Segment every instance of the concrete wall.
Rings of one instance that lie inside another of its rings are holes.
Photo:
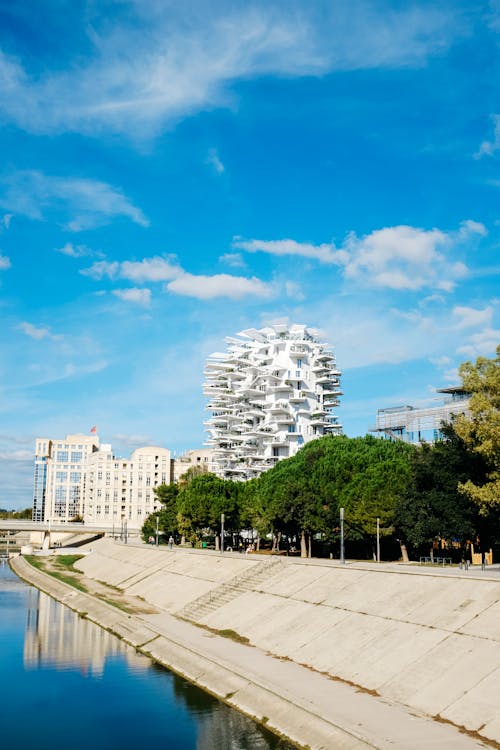
[[[237,577],[246,576],[246,589],[206,612],[201,605],[195,620],[215,629],[233,629],[263,650],[355,684],[432,716],[438,716],[500,743],[500,712],[497,705],[500,692],[500,579],[474,577],[473,573],[447,576],[425,571],[358,565],[341,566],[324,561],[304,561],[289,559],[271,569],[266,579],[252,585],[252,572],[262,567],[262,558],[178,550],[173,551],[121,546],[104,539],[93,546],[93,553],[77,564],[86,575],[114,585],[174,614],[211,590],[216,600],[219,587]]]

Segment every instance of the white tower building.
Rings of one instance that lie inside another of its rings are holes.
[[[302,325],[273,325],[259,330],[249,329],[226,339],[228,350],[224,353],[216,352],[209,357],[206,364],[204,394],[210,399],[207,407],[213,414],[206,423],[209,436],[207,443],[214,449],[213,462],[218,474],[226,478],[249,479],[272,467],[278,460],[294,455],[305,442],[326,434],[340,434],[341,426],[333,411],[341,394],[338,370],[333,353],[325,343],[320,342],[317,331]]]

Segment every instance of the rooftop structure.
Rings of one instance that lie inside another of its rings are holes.
[[[235,337],[227,337],[227,352],[216,352],[209,357],[206,364],[204,393],[209,399],[207,407],[213,414],[206,423],[209,434],[208,444],[213,450],[213,465],[221,477],[246,480],[257,476],[281,459],[294,455],[304,443],[325,434],[339,434],[342,428],[333,410],[338,406],[340,394],[340,372],[337,368],[333,351],[318,338],[318,332],[303,325],[275,325],[264,328],[243,330]]]
[[[369,430],[389,439],[397,439],[416,444],[424,442],[432,443],[442,437],[442,425],[451,422],[454,417],[459,414],[467,414],[470,394],[459,386],[437,389],[437,393],[444,395],[437,402],[421,407],[406,405],[385,408],[377,410],[376,426]]]
[[[182,476],[190,469],[195,468],[201,472],[213,472],[214,468],[212,463],[213,455],[213,451],[208,448],[200,448],[186,451],[181,455],[173,459],[173,481],[177,483]]]

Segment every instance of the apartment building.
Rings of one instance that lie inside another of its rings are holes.
[[[274,325],[259,329],[249,329],[226,339],[227,351],[213,353],[206,362],[204,393],[209,399],[207,408],[212,413],[206,424],[209,435],[207,443],[213,450],[213,463],[217,474],[226,478],[249,479],[274,466],[277,461],[295,454],[304,443],[326,434],[340,434],[342,427],[334,410],[339,404],[341,374],[336,365],[334,353],[328,345],[320,340],[318,332],[303,325]]]
[[[99,439],[97,435],[69,434],[64,439],[36,438],[34,480],[33,517],[35,521],[51,520],[66,522],[84,516],[86,470],[90,456],[99,449]]]
[[[171,455],[170,450],[156,446],[143,447],[134,451],[129,459],[115,457],[109,444],[103,444],[98,451],[91,456],[87,468],[84,521],[87,526],[105,526],[118,531],[126,521],[128,531],[141,528],[147,516],[156,511],[160,506],[153,489],[161,484],[169,484],[171,480]]]
[[[65,439],[36,438],[33,507],[33,520],[66,523],[80,518],[86,525],[119,530],[126,524],[129,531],[141,529],[146,517],[159,507],[153,489],[160,484],[169,484],[172,480],[172,466],[170,450],[156,446],[148,446],[135,450],[129,459],[118,458],[114,455],[110,444],[101,444],[97,435],[67,435]]]
[[[201,471],[206,472],[215,472],[215,467],[213,463],[213,450],[208,448],[200,448],[186,451],[181,455],[173,459],[173,481],[177,483],[182,476],[191,468],[196,467]]]

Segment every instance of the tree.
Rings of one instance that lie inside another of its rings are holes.
[[[144,541],[148,541],[150,537],[156,535],[156,519],[158,519],[158,530],[160,534],[168,536],[175,535],[178,530],[178,502],[179,490],[176,484],[163,484],[154,488],[155,494],[162,504],[160,510],[148,516],[143,525],[141,531],[142,537]]]
[[[395,523],[398,534],[417,552],[427,551],[437,539],[458,543],[463,550],[468,542],[483,530],[477,506],[459,490],[459,484],[467,480],[479,482],[486,477],[486,464],[481,456],[469,450],[464,441],[456,435],[452,427],[444,427],[444,439],[432,445],[424,444],[416,449],[411,457],[411,480],[397,505],[395,515]]]
[[[487,464],[488,472],[484,481],[480,483],[468,479],[460,484],[460,490],[478,504],[483,514],[487,514],[489,509],[500,504],[500,344],[496,351],[496,357],[492,359],[479,357],[474,364],[467,362],[460,366],[459,371],[464,389],[472,394],[469,403],[470,416],[460,415],[453,424],[455,432],[469,448],[481,456]]]
[[[209,530],[216,533],[220,525],[221,514],[225,513],[225,526],[227,530],[239,531],[239,518],[237,498],[237,489],[234,482],[222,479],[211,473],[207,472],[194,477],[182,490],[179,495],[179,505],[178,516],[179,530],[193,542],[199,540],[204,530]]]
[[[382,534],[389,535],[392,531],[394,510],[398,499],[405,489],[410,477],[409,460],[413,447],[400,442],[385,441],[369,436],[361,438],[350,438],[343,436],[328,436],[307,443],[294,457],[280,462],[271,470],[260,477],[257,494],[262,517],[275,532],[300,535],[301,541],[301,554],[305,555],[305,539],[318,532],[325,538],[332,537],[338,524],[339,508],[344,506],[346,513],[346,535],[371,547],[376,531],[376,519],[381,518]]]

